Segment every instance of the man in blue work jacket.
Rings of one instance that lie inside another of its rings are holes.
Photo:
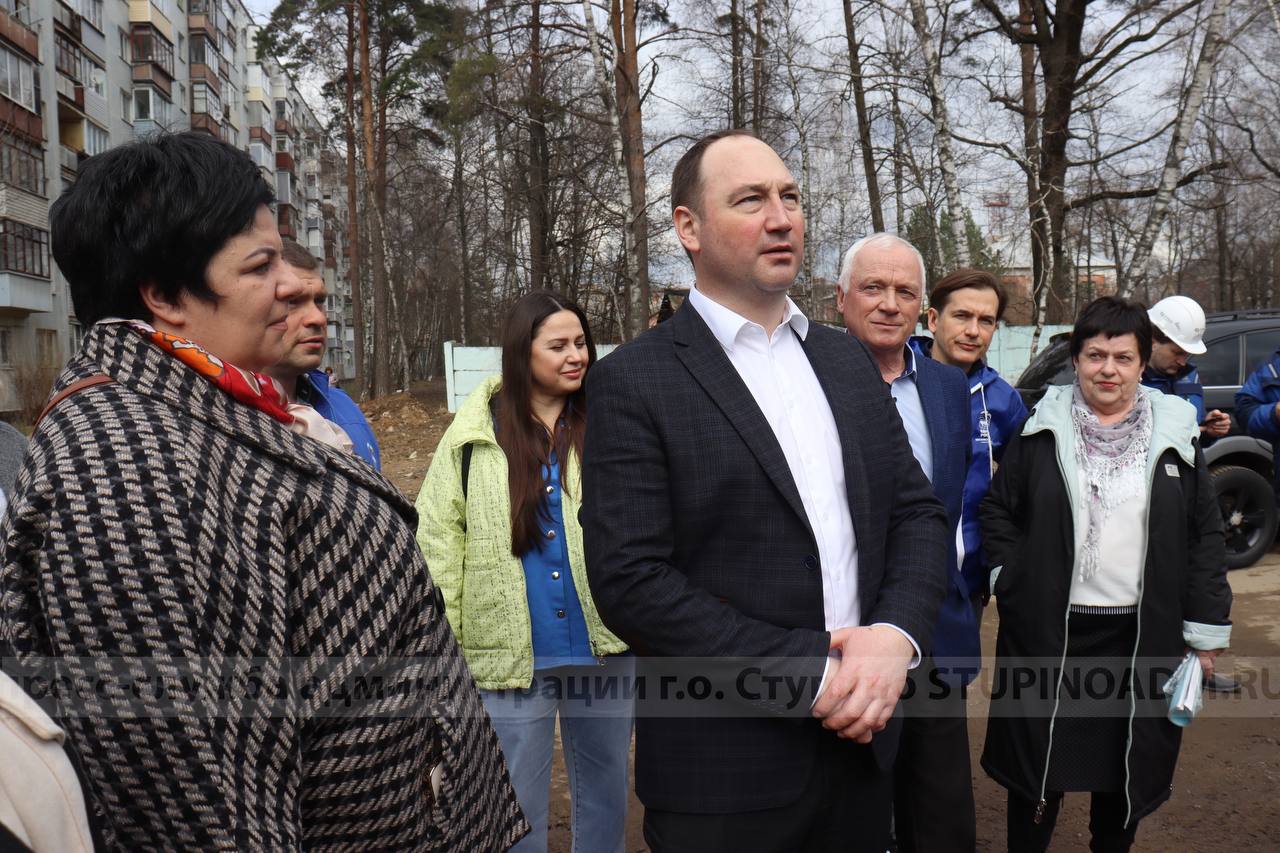
[[[351,452],[380,471],[380,453],[376,438],[365,416],[351,397],[331,383],[327,374],[319,369],[325,352],[327,329],[325,306],[326,292],[319,261],[294,240],[283,239],[282,259],[305,284],[304,292],[291,308],[284,340],[285,356],[268,373],[283,385],[291,403],[300,403],[313,408],[326,420],[340,428],[352,442]]]
[[[1185,399],[1195,407],[1203,443],[1207,444],[1228,433],[1230,426],[1230,415],[1215,409],[1206,415],[1197,368],[1189,360],[1190,356],[1202,354],[1207,350],[1202,339],[1206,324],[1204,310],[1190,297],[1176,295],[1160,300],[1148,312],[1153,328],[1153,343],[1151,357],[1141,379],[1141,385]]]

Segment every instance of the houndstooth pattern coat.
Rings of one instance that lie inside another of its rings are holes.
[[[233,399],[120,324],[98,324],[57,384],[59,388],[98,372],[116,380],[69,396],[37,427],[7,520],[0,560],[0,656],[6,669],[27,671],[53,660],[59,684],[92,685],[92,689],[58,693],[56,709],[85,782],[87,799],[109,847],[125,850],[503,850],[527,831],[494,733],[448,625],[414,538],[415,512],[399,491],[364,463],[289,432],[270,417]],[[432,768],[444,770],[438,798],[432,794]]]

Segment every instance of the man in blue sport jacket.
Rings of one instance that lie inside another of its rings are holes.
[[[285,354],[282,361],[267,372],[283,385],[291,401],[311,406],[324,418],[340,428],[351,440],[353,453],[380,471],[380,450],[375,436],[363,413],[351,397],[335,386],[331,386],[328,375],[319,369],[325,352],[327,323],[324,307],[326,294],[319,261],[298,243],[285,238],[281,257],[305,283],[304,294],[291,309],[285,334]]]
[[[1028,412],[1018,392],[984,361],[1006,307],[1007,296],[992,273],[974,269],[958,269],[941,279],[929,294],[928,326],[933,338],[917,337],[911,342],[920,352],[963,371],[968,379],[971,438],[971,458],[964,485],[959,561],[967,595],[978,613],[986,597],[988,572],[982,552],[978,507],[986,494],[1005,449],[1026,418]]]

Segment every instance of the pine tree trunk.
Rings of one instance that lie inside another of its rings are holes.
[[[347,3],[347,39],[345,47],[346,69],[345,111],[343,117],[346,140],[346,168],[348,229],[346,247],[349,254],[348,275],[351,289],[354,362],[356,385],[353,396],[361,400],[370,385],[370,379],[366,372],[365,347],[365,324],[360,244],[359,205],[356,144],[355,55],[357,39],[354,3]]]
[[[361,81],[361,115],[366,181],[370,183],[372,216],[369,233],[370,265],[374,292],[373,309],[373,396],[381,396],[390,392],[390,336],[388,332],[388,284],[385,260],[385,237],[382,226],[382,210],[385,203],[385,192],[378,182],[379,168],[374,126],[375,118],[371,74],[369,0],[358,0],[360,28],[359,35],[359,54]]]

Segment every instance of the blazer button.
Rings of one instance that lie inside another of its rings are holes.
[[[556,534],[555,530],[547,530],[545,534],[546,538],[550,540],[554,540],[556,538]]]
[[[558,610],[557,613],[557,617],[560,618],[565,618],[566,614],[567,613],[563,610]]]
[[[551,580],[560,580],[560,571],[553,571],[551,574]]]
[[[807,555],[804,559],[804,564],[807,569],[812,570],[817,569],[819,564],[816,556],[812,555]]]

